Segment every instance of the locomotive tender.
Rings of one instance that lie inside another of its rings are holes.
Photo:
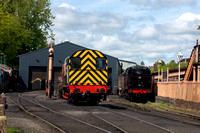
[[[153,95],[152,91],[153,85],[153,79],[150,71],[151,70],[146,67],[138,65],[132,67],[130,67],[125,70],[120,76],[119,74],[118,81],[118,85],[119,95],[128,99],[132,100],[137,99],[146,101],[148,99],[146,98],[151,98],[152,94]]]
[[[107,85],[108,79],[108,68],[107,64],[108,64],[106,56],[102,53],[98,51],[86,49],[87,50],[83,50],[77,51],[69,57],[68,56],[65,60],[65,64],[63,64],[62,73],[63,80],[63,84],[60,90],[59,91],[63,98],[67,99],[69,103],[77,103],[80,101],[86,101],[90,103],[94,104],[98,103],[102,99],[106,100],[106,96],[108,89]]]

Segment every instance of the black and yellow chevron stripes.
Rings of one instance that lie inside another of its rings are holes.
[[[107,78],[107,68],[108,70],[107,64],[107,60],[106,58],[101,52],[93,50],[82,50],[74,53],[71,57],[72,58],[80,58],[81,60],[81,68],[79,69],[70,69],[69,72],[69,84],[72,85],[106,85],[108,81]],[[96,59],[98,58],[104,58],[106,61],[106,65],[105,69],[97,69],[96,66]],[[69,64],[71,62],[70,58],[69,60]],[[71,68],[70,66],[69,68]]]

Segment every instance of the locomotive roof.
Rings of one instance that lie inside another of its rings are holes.
[[[129,67],[129,68],[138,69],[148,69],[148,67],[136,64],[136,66]],[[127,69],[128,69],[128,68],[127,67]]]
[[[107,59],[105,55],[101,52],[97,50],[87,49],[82,49],[84,50],[79,50],[73,53],[70,57],[71,58],[80,51],[84,51],[88,50],[89,51],[93,51],[95,55],[96,54],[97,56],[101,56],[102,54],[103,58],[106,58]],[[99,52],[101,55],[98,55]],[[98,52],[98,53],[97,54],[97,52]]]
[[[128,75],[126,74],[130,75],[128,74],[133,75],[151,75],[150,69],[147,67],[139,65],[135,65],[137,66],[128,67],[121,75]]]

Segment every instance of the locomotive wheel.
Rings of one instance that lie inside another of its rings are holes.
[[[127,99],[129,99],[129,97],[128,93],[125,92],[124,94],[124,98]]]
[[[79,100],[78,99],[74,99],[73,102],[74,105],[78,105],[79,104]]]
[[[63,89],[59,89],[59,98],[62,98],[64,94],[64,90]]]
[[[98,103],[97,100],[93,100],[95,99],[89,101],[89,105],[93,105],[93,106],[97,104]]]
[[[97,98],[91,97],[90,96],[87,100],[87,103],[90,105],[96,105],[98,102]]]
[[[69,93],[68,98],[68,103],[71,104],[72,103],[72,99]]]

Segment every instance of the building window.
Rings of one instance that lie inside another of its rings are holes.
[[[81,67],[81,59],[79,58],[71,58],[71,68],[74,69],[80,69]]]
[[[106,69],[106,59],[104,58],[97,58],[96,61],[97,69]]]

